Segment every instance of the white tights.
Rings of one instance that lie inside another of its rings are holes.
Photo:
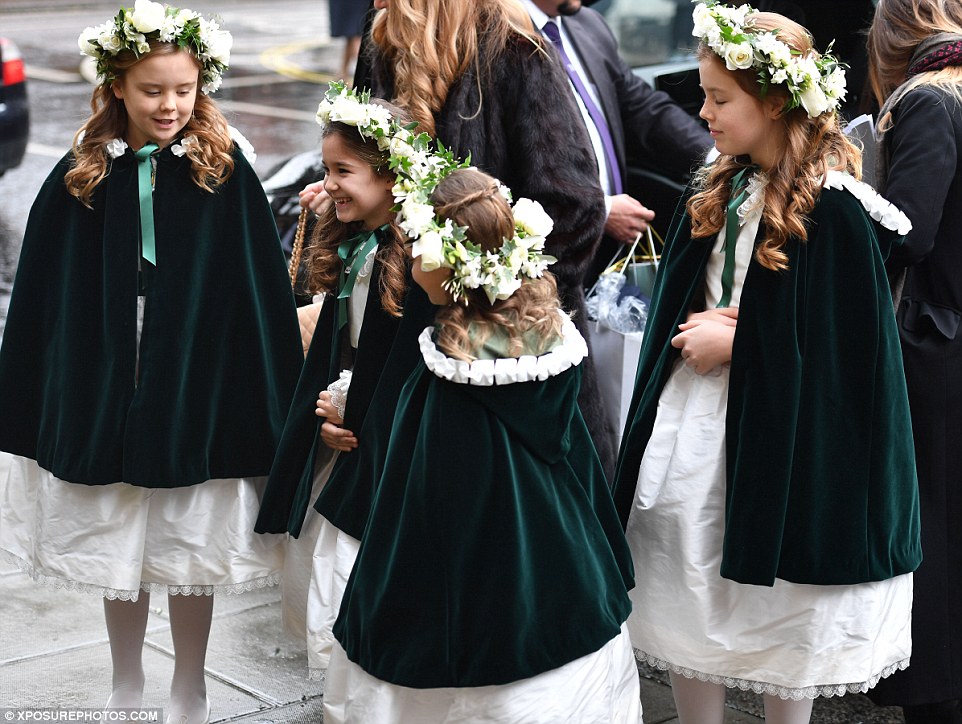
[[[206,721],[209,714],[204,673],[206,654],[213,609],[213,596],[168,595],[168,604],[175,657],[167,720],[168,724],[200,724]],[[113,669],[112,692],[106,708],[141,708],[143,699],[144,679],[142,656],[150,594],[142,591],[137,601],[104,600],[105,615]]]
[[[723,724],[725,717],[725,689],[724,685],[705,682],[670,672],[670,682],[680,724]],[[810,720],[813,700],[803,699],[799,701],[787,700],[769,695],[763,695],[766,724],[808,724]]]

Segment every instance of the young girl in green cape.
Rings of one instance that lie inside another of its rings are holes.
[[[215,592],[240,592],[277,583],[282,561],[282,537],[253,535],[254,519],[301,362],[294,302],[269,204],[243,149],[250,146],[232,131],[207,94],[218,87],[229,57],[231,35],[197,13],[142,0],[80,36],[80,50],[96,59],[99,81],[91,102],[93,113],[39,192],[28,221],[0,355],[0,448],[14,455],[9,477],[0,493],[0,550],[36,580],[103,595],[114,680],[106,708],[140,708],[145,687],[142,653],[151,591],[166,593],[175,658],[167,722],[196,724],[209,718],[204,669]]]
[[[333,83],[319,107],[318,120],[322,127],[323,187],[328,200],[321,210],[307,254],[308,288],[325,297],[272,469],[255,530],[262,532],[289,532],[284,587],[285,626],[299,636],[306,635],[310,676],[318,679],[327,666],[333,641],[331,631],[360,539],[321,513],[306,510],[320,494],[350,506],[351,488],[326,489],[332,476],[348,477],[377,440],[363,432],[374,390],[387,378],[406,378],[417,360],[416,333],[433,317],[433,307],[419,288],[413,287],[400,226],[396,223],[394,187],[426,141],[406,127],[410,119],[399,107]]]
[[[630,606],[626,590],[633,584],[628,552],[596,451],[576,402],[587,346],[560,304],[542,247],[552,222],[537,203],[522,198],[512,208],[499,182],[474,168],[444,171],[426,206],[415,198],[402,203],[402,223],[412,238],[413,278],[442,309],[419,337],[422,359],[401,392],[383,471],[357,559],[334,630],[336,638],[325,689],[325,722],[417,722],[640,722],[639,678],[624,625]]]
[[[675,223],[662,257],[616,478],[615,499],[626,528],[637,577],[629,626],[634,646],[651,665],[668,670],[681,723],[721,724],[726,685],[764,694],[766,722],[802,724],[810,719],[813,698],[866,690],[909,662],[912,573],[920,561],[918,499],[905,384],[890,294],[883,265],[890,244],[911,227],[905,216],[858,179],[860,153],[842,134],[835,111],[844,93],[844,74],[833,57],[816,53],[806,29],[780,15],[708,3],[697,5],[694,14],[705,119],[720,156],[699,173]]]

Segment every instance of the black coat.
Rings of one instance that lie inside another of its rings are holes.
[[[901,249],[893,249],[889,264],[894,269],[907,268],[906,280],[897,315],[912,416],[920,488],[923,561],[915,576],[912,635],[913,649],[910,668],[880,682],[871,697],[881,704],[915,705],[962,697],[962,525],[962,380],[962,108],[953,97],[929,86],[906,93],[894,110],[885,196],[908,215],[914,226]]]
[[[480,84],[473,69],[453,85],[436,120],[436,138],[460,157],[470,156],[472,164],[503,181],[512,191],[514,198],[527,197],[540,202],[554,221],[554,229],[547,239],[545,251],[559,260],[549,268],[557,278],[559,293],[565,309],[572,312],[583,336],[588,337],[583,285],[587,269],[595,254],[604,225],[605,209],[594,153],[564,72],[552,56],[537,51],[521,37],[511,41]],[[608,474],[613,473],[615,451],[590,357],[586,364],[579,403]],[[394,77],[382,59],[375,57],[375,96],[394,97]],[[482,59],[491,51],[482,47]]]

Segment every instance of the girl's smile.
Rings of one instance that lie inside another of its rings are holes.
[[[334,204],[336,216],[343,223],[360,222],[365,229],[372,230],[391,221],[394,202],[392,191],[395,180],[394,174],[378,175],[370,165],[348,149],[342,139],[336,133],[325,137],[322,143],[322,155],[325,169],[324,188]]]

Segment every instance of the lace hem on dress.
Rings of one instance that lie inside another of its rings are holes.
[[[797,701],[822,697],[841,696],[850,693],[864,693],[876,685],[878,681],[908,667],[909,659],[907,658],[885,667],[866,681],[855,683],[816,685],[799,688],[785,687],[763,682],[710,674],[672,664],[662,659],[652,656],[641,650],[635,649],[635,657],[656,668],[714,684],[721,684],[728,688],[735,688],[760,694],[775,696],[782,699]]]
[[[280,572],[247,581],[235,583],[204,585],[177,585],[153,582],[141,582],[138,590],[116,589],[43,574],[27,561],[8,551],[0,548],[0,560],[11,563],[36,583],[54,588],[98,595],[111,600],[137,601],[140,591],[153,592],[164,592],[170,595],[190,595],[239,594],[259,589],[279,585],[281,578]]]

